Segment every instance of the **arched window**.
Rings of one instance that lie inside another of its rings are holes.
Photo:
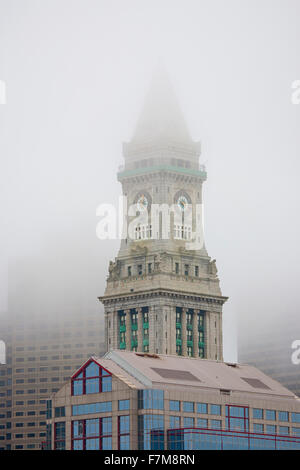
[[[111,373],[102,367],[98,364],[92,359],[91,359],[72,377],[71,381],[72,391],[72,395],[81,395],[97,393],[107,392],[112,390],[112,378]]]

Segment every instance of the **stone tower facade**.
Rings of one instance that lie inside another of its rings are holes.
[[[105,293],[100,299],[105,309],[105,333],[107,350],[126,349],[142,352],[188,356],[222,360],[222,307],[227,298],[222,296],[215,263],[208,255],[204,244],[198,243],[191,244],[192,239],[199,243],[196,230],[202,203],[202,184],[207,179],[204,165],[199,165],[200,143],[192,141],[172,89],[165,76],[159,75],[154,79],[132,141],[123,145],[125,164],[118,173],[118,179],[122,185],[123,195],[127,200],[126,224],[130,230],[125,230],[118,255],[110,264]]]

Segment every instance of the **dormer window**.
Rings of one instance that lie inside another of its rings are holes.
[[[84,366],[78,373],[73,376],[71,380],[72,394],[74,396],[89,394],[106,392],[112,390],[112,377],[110,373],[99,365],[93,360],[92,360]]]

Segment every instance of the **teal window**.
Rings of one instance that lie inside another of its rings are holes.
[[[174,400],[170,400],[169,403],[169,410],[172,411],[180,411],[180,401]]]
[[[182,313],[182,308],[180,307],[176,307],[176,323],[180,323],[179,324],[181,323]]]
[[[192,326],[193,318],[193,313],[189,310],[186,314],[186,318],[187,326]]]
[[[201,329],[204,327],[204,312],[200,311],[202,312],[198,313],[198,328]]]
[[[143,323],[149,323],[149,308],[147,307],[142,307]]]
[[[138,341],[138,333],[137,329],[133,330],[132,329],[131,336],[131,350],[133,351],[137,351]]]
[[[187,355],[190,357],[194,356],[193,355],[193,347],[191,346],[187,346]]]
[[[180,344],[176,344],[176,351],[177,355],[182,355],[182,345]]]
[[[143,331],[143,336],[144,340],[148,340],[149,338],[149,329],[147,328],[146,327]]]
[[[132,309],[131,312],[131,325],[137,325],[138,323],[138,314],[136,310],[134,309]]]
[[[119,326],[121,327],[125,327],[126,325],[126,313],[122,312],[124,311],[119,311]]]
[[[124,331],[125,332],[120,332],[120,344],[121,344],[125,343],[126,345],[126,332]]]

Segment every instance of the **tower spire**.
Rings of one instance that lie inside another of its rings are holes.
[[[169,143],[193,143],[190,135],[182,112],[173,88],[166,71],[160,63],[152,79],[149,91],[147,95],[132,139],[132,143],[140,144],[141,143],[156,143],[160,142]]]

